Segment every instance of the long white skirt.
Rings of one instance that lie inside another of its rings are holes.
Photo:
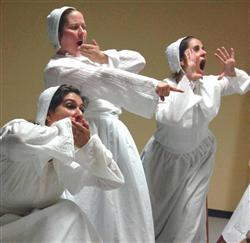
[[[21,217],[16,215],[10,214],[3,215],[0,219],[1,228],[0,229],[1,242],[6,243],[21,243],[19,242],[29,243],[33,242],[40,243],[63,243],[67,242],[74,243],[98,243],[102,242],[99,236],[87,218],[87,216],[81,212],[80,208],[72,202],[68,200],[60,200],[59,202],[43,209],[36,209],[26,216]]]
[[[67,195],[67,198],[71,199],[77,203],[86,213],[97,230],[104,242],[111,243],[119,243],[136,242],[141,243],[154,242],[154,231],[152,213],[148,189],[144,172],[140,157],[134,142],[128,130],[122,122],[114,115],[108,115],[100,118],[96,118],[88,119],[90,126],[94,132],[98,134],[102,141],[113,154],[114,158],[123,174],[125,179],[125,183],[121,188],[110,191],[103,191],[97,188],[85,188],[75,196]]]
[[[213,160],[216,146],[214,137],[210,136],[203,141],[199,147],[188,153],[182,154],[175,154],[170,152],[161,144],[152,138],[145,147],[142,155],[142,159],[149,188],[153,212],[156,238],[156,242],[173,243],[206,242],[205,205],[205,201],[209,182],[213,168]]]

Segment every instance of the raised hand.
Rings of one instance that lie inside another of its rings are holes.
[[[219,76],[218,78],[219,80],[223,78],[225,76],[236,76],[235,69],[235,63],[236,65],[235,57],[235,53],[233,48],[230,48],[229,52],[225,47],[220,47],[222,48],[217,48],[217,50],[214,55],[218,58],[223,65],[224,70],[223,71]]]
[[[92,40],[92,44],[82,44],[79,48],[82,55],[85,56],[91,60],[91,61],[101,63],[101,64],[108,63],[108,57],[101,51],[99,46],[97,42],[94,40]]]
[[[185,74],[190,81],[192,80],[193,81],[200,80],[198,79],[202,78],[202,74],[196,71],[200,69],[197,68],[198,65],[200,65],[193,49],[191,48],[190,48],[185,51],[186,63]]]
[[[162,101],[164,101],[164,97],[167,96],[169,96],[170,92],[171,91],[178,92],[182,92],[180,93],[185,92],[181,90],[173,87],[164,82],[159,82],[157,85],[156,90],[155,90],[158,95]]]
[[[84,119],[81,119],[81,121],[78,120],[77,122],[73,116],[71,119],[72,124],[72,128],[74,141],[75,146],[79,148],[83,147],[89,140],[90,138],[90,132],[89,127],[87,123]]]

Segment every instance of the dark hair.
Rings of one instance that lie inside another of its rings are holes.
[[[180,61],[184,56],[185,51],[188,47],[189,41],[195,37],[192,36],[188,36],[184,38],[181,42],[179,48],[179,55]]]
[[[51,100],[50,105],[48,111],[49,112],[54,112],[57,107],[63,102],[64,97],[70,93],[74,93],[81,97],[82,100],[84,104],[85,109],[87,106],[87,98],[81,96],[79,89],[78,89],[71,85],[68,85],[64,84],[59,87],[53,96]]]
[[[58,32],[58,36],[59,40],[60,40],[63,34],[63,28],[65,24],[66,22],[67,24],[67,15],[76,10],[77,9],[71,8],[66,9],[62,14],[59,22]]]

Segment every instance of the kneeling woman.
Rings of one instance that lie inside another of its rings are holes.
[[[106,149],[97,135],[91,137],[88,126],[83,116],[84,102],[78,90],[71,86],[64,85],[47,89],[39,96],[37,119],[38,125],[22,119],[16,119],[9,122],[0,129],[1,158],[1,169],[0,173],[1,187],[0,217],[1,233],[1,241],[6,242],[101,242],[100,237],[80,208],[71,201],[60,199],[65,189],[74,194],[81,190],[83,186],[95,186],[105,189],[113,189],[121,186],[124,182],[123,176],[114,160],[110,151]]]

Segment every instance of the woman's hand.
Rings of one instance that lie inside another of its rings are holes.
[[[90,138],[90,132],[89,127],[87,123],[84,119],[81,119],[81,121],[78,120],[77,122],[73,116],[71,119],[72,124],[72,128],[74,141],[75,146],[79,148],[83,147],[89,140]]]
[[[214,55],[219,59],[222,64],[223,64],[224,68],[223,72],[219,75],[218,80],[222,79],[225,76],[229,76],[231,77],[236,76],[235,69],[235,65],[236,61],[235,60],[235,56],[234,49],[232,48],[230,48],[230,51],[227,51],[225,47],[220,47],[222,48],[218,48]]]
[[[171,91],[178,92],[182,92],[180,93],[185,92],[181,90],[173,87],[164,82],[159,82],[157,85],[156,90],[155,90],[158,95],[162,101],[164,101],[164,97],[167,96],[169,96],[170,92]]]
[[[83,44],[79,47],[82,55],[85,56],[91,60],[91,61],[96,62],[103,64],[108,63],[108,59],[107,55],[106,55],[101,51],[99,46],[97,42],[94,40],[92,40],[92,44]]]
[[[197,66],[199,65],[198,60],[193,49],[191,48],[190,48],[185,51],[186,63],[187,63],[185,73],[186,77],[191,81],[195,81],[200,79],[201,77],[202,79],[202,74],[196,71],[198,70]]]

